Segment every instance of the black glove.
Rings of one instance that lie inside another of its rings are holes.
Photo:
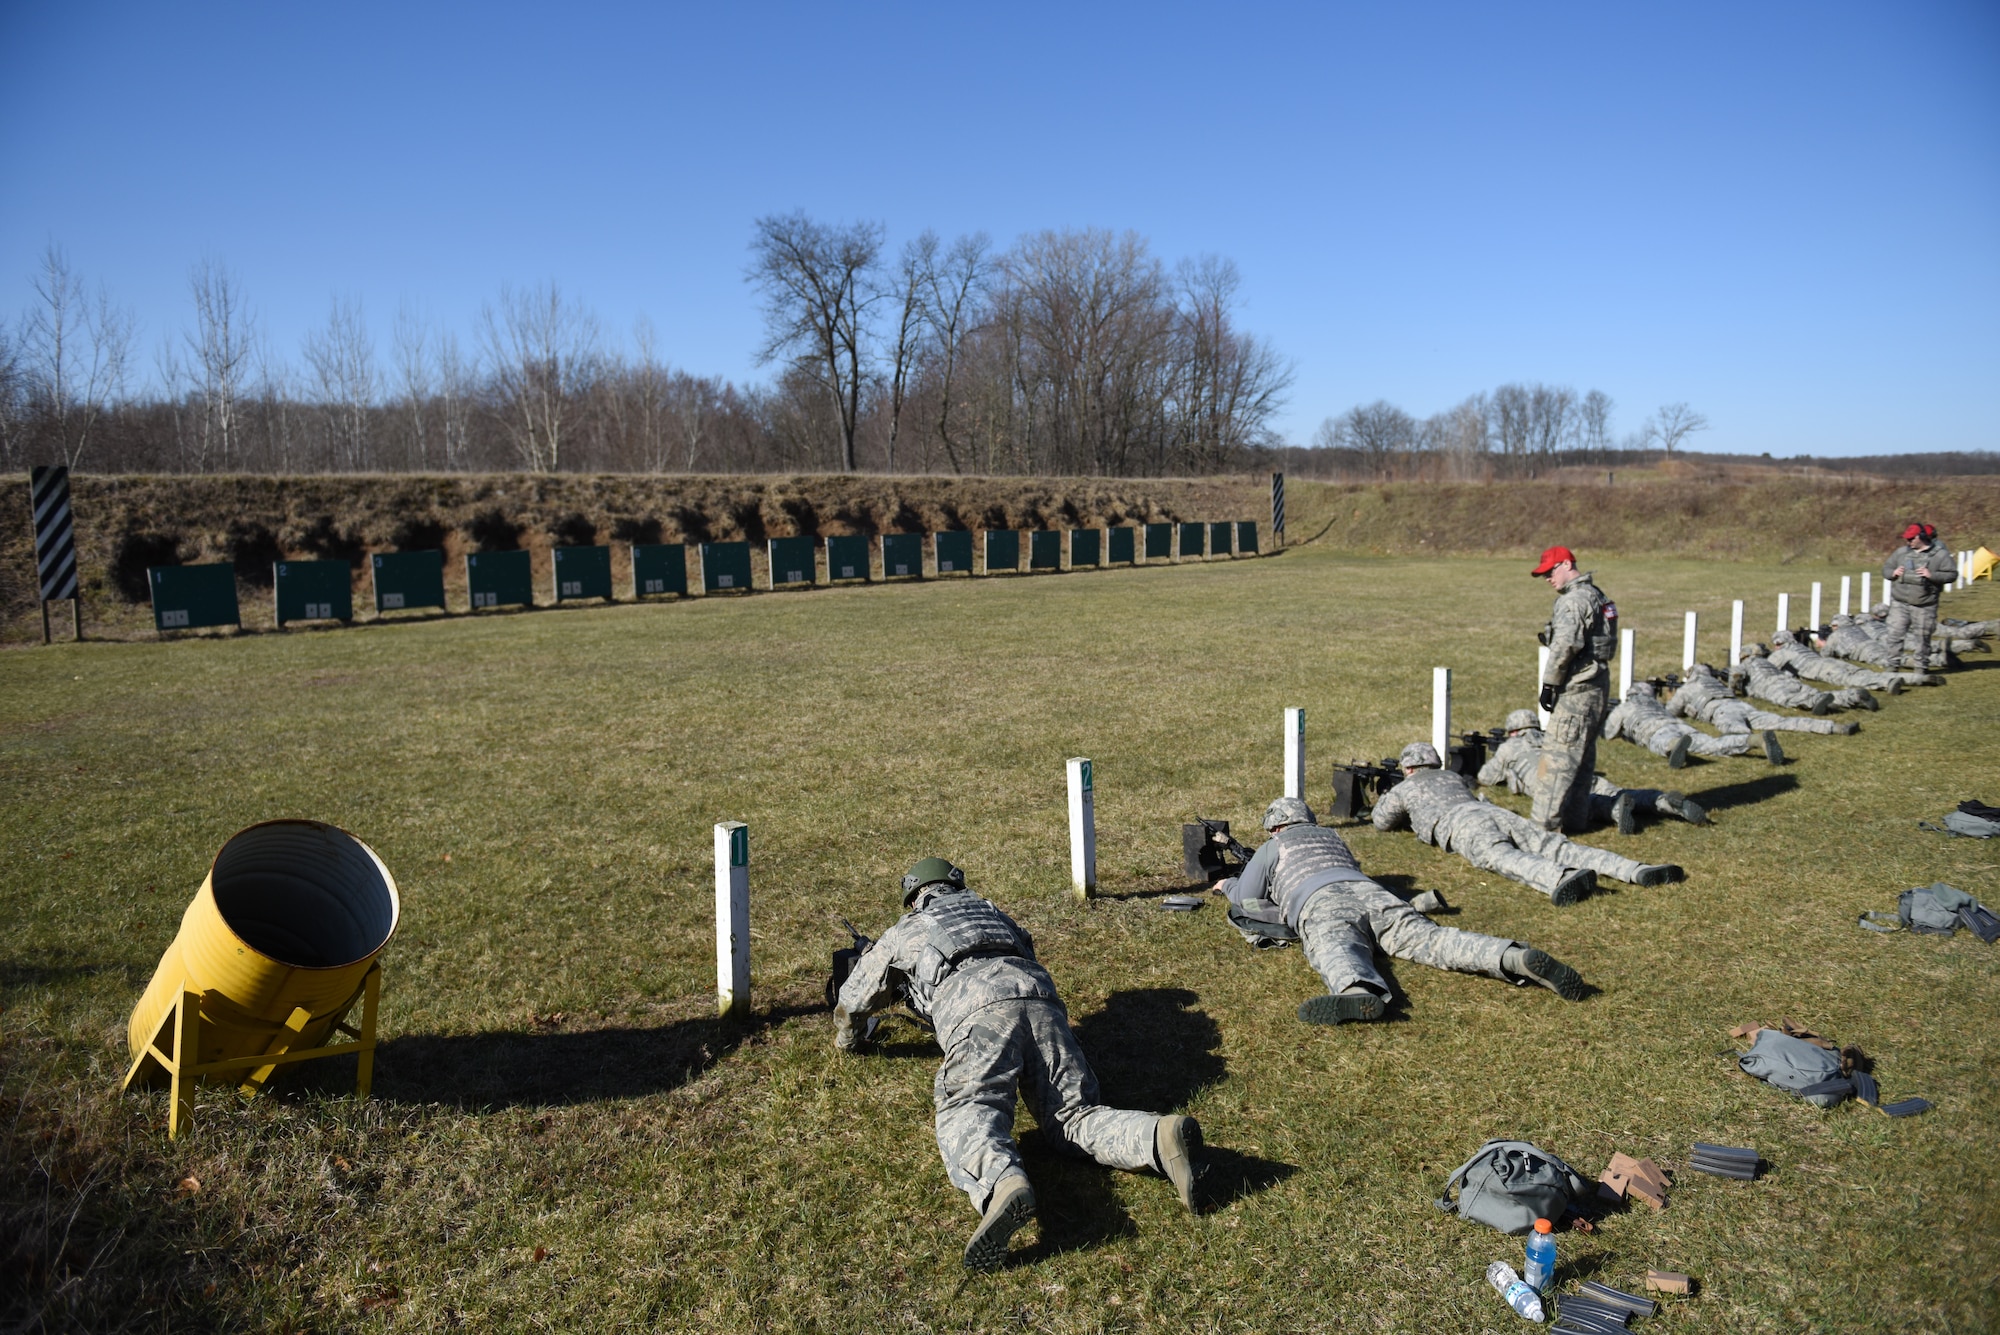
[[[1552,684],[1543,684],[1540,689],[1538,701],[1540,708],[1544,711],[1553,711],[1556,706],[1560,692],[1558,687]]]

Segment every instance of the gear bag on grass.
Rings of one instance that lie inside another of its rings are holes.
[[[1443,1194],[1435,1203],[1440,1210],[1492,1227],[1505,1234],[1525,1234],[1539,1217],[1560,1224],[1575,1200],[1583,1198],[1587,1189],[1583,1178],[1561,1159],[1528,1142],[1499,1139],[1488,1141],[1447,1180]],[[1458,1201],[1451,1201],[1452,1188],[1459,1188]]]
[[[1951,935],[1962,925],[1989,945],[2000,939],[2000,918],[1972,896],[1941,882],[1904,891],[1899,897],[1897,912],[1893,919],[1886,913],[1868,912],[1861,915],[1859,926],[1880,932],[1892,932],[1903,929],[1926,934]]]
[[[1774,1029],[1764,1028],[1757,1032],[1751,1049],[1737,1058],[1739,1067],[1752,1076],[1793,1093],[1821,1108],[1833,1108],[1853,1094],[1855,1086],[1842,1076],[1842,1060],[1836,1052]]]

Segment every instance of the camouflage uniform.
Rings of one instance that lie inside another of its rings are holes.
[[[1659,702],[1650,683],[1635,681],[1628,694],[1605,720],[1603,734],[1607,739],[1622,736],[1662,757],[1670,756],[1681,737],[1687,736],[1689,753],[1710,757],[1743,755],[1749,750],[1753,740],[1745,734],[1732,734],[1719,738],[1710,736],[1672,716]]]
[[[1747,695],[1773,703],[1818,714],[1837,708],[1865,707],[1872,698],[1860,687],[1843,687],[1831,692],[1821,690],[1809,685],[1790,672],[1773,664],[1760,644],[1748,650],[1740,664],[1732,673],[1732,683],[1740,683]]]
[[[1726,734],[1771,730],[1784,730],[1832,735],[1852,734],[1858,730],[1856,723],[1815,717],[1801,718],[1758,709],[1737,698],[1713,669],[1704,664],[1691,670],[1688,680],[1677,689],[1667,707],[1670,712],[1712,723]]]
[[[1531,787],[1543,747],[1544,733],[1537,727],[1512,732],[1488,758],[1477,775],[1478,783],[1489,786],[1503,784],[1516,794],[1526,793]],[[1686,819],[1680,804],[1686,800],[1683,795],[1666,790],[1621,788],[1600,774],[1593,774],[1589,791],[1590,811],[1593,822],[1600,825],[1614,823],[1616,803],[1620,796],[1629,793],[1636,808],[1679,819]]]
[[[998,1181],[1023,1170],[1012,1132],[1017,1091],[1027,1097],[1048,1140],[1068,1151],[1126,1171],[1155,1168],[1156,1115],[1100,1105],[1097,1081],[1069,1026],[1067,1013],[1047,972],[1035,960],[1032,938],[1000,910],[971,892],[939,883],[920,892],[909,911],[861,956],[838,995],[836,1042],[848,1049],[860,1042],[854,1021],[902,1001],[933,1022],[944,1059],[934,1085],[936,1139],[950,1179],[982,1213]],[[944,951],[969,940],[970,952],[954,961]]]
[[[1825,657],[1804,646],[1792,632],[1784,631],[1774,637],[1770,660],[1775,666],[1789,670],[1801,678],[1843,687],[1854,687],[1898,692],[1906,683],[1900,674],[1874,670],[1838,659]]]
[[[1898,656],[1897,667],[1922,668],[1930,662],[1932,637],[1937,627],[1937,609],[1940,591],[1957,579],[1955,557],[1941,540],[1934,538],[1909,541],[1886,559],[1881,570],[1884,582],[1890,585],[1890,607],[1886,621],[1889,643]],[[1890,572],[1901,569],[1900,577]]]
[[[1461,775],[1427,767],[1407,775],[1375,804],[1371,821],[1377,829],[1387,831],[1408,825],[1420,841],[1457,854],[1476,867],[1509,877],[1551,896],[1569,871],[1582,868],[1635,884],[1645,865],[1602,849],[1579,844],[1514,813],[1476,798]]]
[[[1864,614],[1857,617],[1836,617],[1823,643],[1823,652],[1831,656],[1869,664],[1878,668],[1901,672],[1907,682],[1934,684],[1923,671],[1901,669],[1897,665],[1901,659],[1901,643],[1891,644],[1886,619]],[[1933,645],[1929,662],[1931,669],[1945,666],[1945,645]]]
[[[1532,788],[1531,818],[1545,829],[1578,831],[1586,827],[1590,815],[1589,777],[1595,770],[1595,746],[1608,709],[1608,663],[1615,651],[1616,610],[1587,573],[1574,576],[1557,595],[1550,621],[1541,634],[1550,652],[1540,683],[1559,688]]]
[[[1501,962],[1514,941],[1439,925],[1362,873],[1346,842],[1334,831],[1311,824],[1291,824],[1274,833],[1237,878],[1219,885],[1243,914],[1265,921],[1283,921],[1300,937],[1307,960],[1333,994],[1360,984],[1387,998],[1392,990],[1374,962],[1374,950],[1431,967],[1507,978]]]

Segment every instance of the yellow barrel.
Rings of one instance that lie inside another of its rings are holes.
[[[320,1046],[360,992],[365,975],[396,929],[400,908],[395,880],[371,848],[335,826],[307,820],[276,820],[248,827],[224,843],[129,1021],[128,1042],[135,1057],[157,1038],[184,987],[202,996],[198,1064],[263,1054],[295,1008],[304,1008],[313,1019],[290,1045],[299,1049]],[[133,1068],[126,1085],[155,1083],[167,1073],[150,1057]]]

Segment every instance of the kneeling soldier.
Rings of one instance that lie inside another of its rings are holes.
[[[1036,1203],[1012,1134],[1017,1092],[1030,1099],[1044,1135],[1063,1149],[1124,1170],[1156,1170],[1171,1180],[1184,1206],[1191,1210],[1200,1130],[1194,1119],[1101,1106],[1096,1077],[1070,1029],[1067,1013],[1047,972],[1036,962],[1032,938],[1006,914],[966,888],[963,871],[941,858],[927,857],[902,878],[905,915],[863,953],[837,994],[835,1045],[850,1053],[863,1046],[866,1016],[901,1002],[932,1022],[945,1058],[934,1083],[936,1139],[949,1177],[983,1217],[964,1250],[964,1265],[973,1270],[995,1269],[1004,1261],[1011,1235],[1032,1217]]]
[[[1282,797],[1269,804],[1262,823],[1271,836],[1237,877],[1217,884],[1241,913],[1265,922],[1282,922],[1301,940],[1308,963],[1324,980],[1329,994],[1309,998],[1297,1011],[1302,1022],[1326,1024],[1380,1019],[1392,991],[1374,962],[1374,950],[1435,968],[1485,974],[1522,985],[1537,983],[1572,1001],[1582,997],[1582,980],[1576,971],[1542,952],[1512,940],[1440,926],[1361,872],[1354,855],[1338,833],[1317,826],[1313,812],[1301,798]]]

